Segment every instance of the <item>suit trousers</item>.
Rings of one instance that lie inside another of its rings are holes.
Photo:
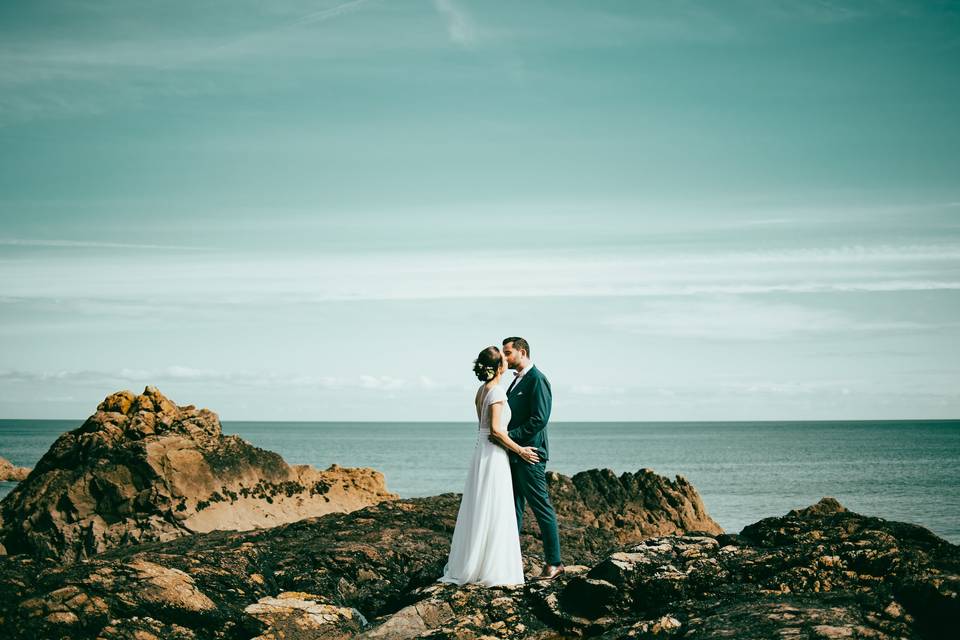
[[[548,565],[561,565],[559,538],[556,513],[548,495],[545,473],[545,462],[532,464],[522,461],[511,460],[511,466],[518,531],[522,530],[522,526],[525,504],[529,504],[539,526],[544,549],[544,558]]]

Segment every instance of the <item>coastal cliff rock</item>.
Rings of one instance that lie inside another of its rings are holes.
[[[11,481],[18,482],[22,481],[27,477],[31,470],[30,468],[16,466],[6,459],[0,456],[0,481]]]
[[[652,536],[688,532],[719,534],[724,531],[707,513],[700,496],[693,486],[680,475],[671,480],[648,469],[617,475],[610,469],[591,469],[570,477],[554,472],[547,472],[548,490],[560,524],[564,529],[564,549],[575,549],[571,559],[579,563],[591,562],[606,553],[609,549]],[[528,506],[524,519],[520,542],[524,549],[541,549],[538,524]],[[542,568],[540,551],[524,555],[527,573],[538,573]]]
[[[445,494],[434,497],[386,501],[349,513],[310,518],[268,529],[245,531],[219,531],[109,550],[84,562],[66,566],[24,554],[0,558],[0,637],[233,639],[266,638],[338,638],[381,629],[379,637],[408,637],[437,631],[450,622],[449,611],[461,612],[489,634],[497,635],[498,610],[473,611],[472,606],[499,607],[491,599],[506,594],[517,601],[517,623],[529,630],[554,628],[546,603],[568,579],[543,587],[474,591],[452,587],[430,592],[445,563],[459,505],[459,494]],[[568,477],[550,473],[548,486],[557,509],[564,559],[574,572],[598,564],[625,544],[640,544],[647,530],[682,535],[692,529],[722,531],[704,512],[694,489],[681,480],[671,481],[648,470],[618,475],[595,470]],[[521,543],[529,572],[537,570],[542,548],[538,538],[525,528]],[[629,487],[647,487],[652,498],[643,493],[629,494]],[[699,516],[687,523],[682,514],[699,512]]]
[[[90,557],[111,548],[221,529],[243,530],[273,526],[331,512],[344,512],[397,497],[387,491],[382,474],[371,469],[347,469],[334,466],[324,472],[305,465],[289,466],[278,454],[255,447],[235,435],[223,436],[218,416],[210,410],[176,405],[155,388],[148,386],[140,396],[126,390],[108,396],[82,426],[60,436],[37,464],[33,472],[0,502],[0,544],[11,554],[25,553],[66,562]]]
[[[654,535],[676,533],[678,529],[715,534],[723,533],[722,529],[709,515],[696,489],[682,475],[670,480],[648,469],[618,476],[609,469],[595,469],[577,474],[573,479],[548,471],[551,498],[560,518],[582,519],[587,525],[599,529],[610,531],[618,542],[640,539]]]

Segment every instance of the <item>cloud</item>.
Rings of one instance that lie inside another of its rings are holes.
[[[363,5],[367,4],[370,0],[352,0],[350,1],[341,3],[329,8],[309,13],[301,17],[293,23],[293,25],[308,24],[326,21],[357,10]]]
[[[294,28],[306,25],[325,22],[356,11],[371,0],[352,0],[324,9],[305,14],[290,22],[274,27],[255,31],[215,46],[210,49],[211,54],[220,54],[232,52],[237,53],[243,53],[251,50],[262,49],[268,44],[274,47],[278,42],[278,36],[285,36],[289,38],[289,32]]]
[[[718,298],[720,299],[650,301],[644,303],[638,312],[609,318],[603,322],[608,327],[644,335],[717,340],[775,340],[788,337],[833,332],[914,331],[935,329],[945,325],[898,321],[883,322],[874,320],[866,321],[835,310],[819,309],[793,304],[773,304],[738,298]]]
[[[324,254],[304,256],[266,255],[252,261],[249,255],[228,252],[170,255],[153,252],[131,256],[110,254],[93,256],[80,261],[69,256],[13,257],[0,262],[0,298],[10,305],[34,305],[55,301],[61,310],[75,309],[85,314],[122,312],[127,305],[142,311],[195,305],[198,316],[219,306],[298,305],[331,301],[392,300],[431,300],[460,298],[639,297],[761,296],[771,294],[852,293],[960,290],[960,249],[953,245],[919,246],[911,245],[713,253],[625,252],[598,255],[589,251],[480,254],[473,252],[436,252]],[[514,278],[517,260],[522,260],[524,278]],[[500,284],[508,278],[515,283],[507,289]],[[148,296],[143,285],[149,283]]]
[[[795,20],[824,24],[832,24],[848,22],[876,15],[878,9],[884,12],[888,9],[882,5],[886,3],[865,3],[862,8],[854,8],[850,3],[834,2],[827,0],[815,0],[807,2],[793,2],[789,0],[761,0],[754,3],[755,11],[784,19]]]
[[[219,61],[257,56],[267,53],[296,52],[300,41],[294,42],[290,31],[296,27],[323,22],[358,10],[371,0],[350,0],[322,10],[310,12],[272,26],[248,28],[225,34],[219,30],[207,35],[182,35],[182,29],[166,33],[151,25],[139,34],[128,31],[135,18],[121,19],[125,29],[106,23],[97,39],[56,39],[39,36],[23,37],[7,37],[0,49],[0,79],[0,83],[14,85],[48,81],[89,80],[108,77],[102,73],[141,69],[166,70],[181,68],[192,71],[198,63]],[[302,38],[319,46],[325,43],[304,31]],[[273,20],[259,16],[260,24]],[[338,46],[346,41],[337,39]]]
[[[462,389],[463,385],[442,384],[424,375],[402,378],[371,374],[364,374],[353,376],[321,376],[258,370],[223,371],[180,365],[174,365],[155,369],[123,368],[111,371],[97,370],[63,370],[45,371],[8,369],[0,371],[0,382],[13,383],[49,383],[54,382],[71,385],[110,385],[117,388],[125,386],[149,385],[161,387],[165,384],[184,382],[202,384],[210,386],[243,387],[266,389],[288,388],[292,387],[319,390],[344,391],[391,391],[403,389],[427,390],[434,391]]]
[[[575,395],[581,396],[596,397],[621,396],[627,393],[627,389],[622,386],[612,386],[585,384],[577,384],[570,387],[570,392]]]
[[[804,381],[771,381],[770,380],[736,383],[729,383],[721,385],[721,392],[752,396],[753,395],[800,396],[830,394],[846,396],[852,393],[849,387],[858,381],[852,380]]]
[[[446,20],[447,33],[451,42],[462,47],[470,47],[477,41],[477,30],[472,20],[467,13],[452,0],[433,0],[434,7]]]
[[[46,31],[5,33],[0,28],[0,127],[17,125],[41,119],[100,115],[118,110],[152,106],[158,97],[189,97],[250,91],[250,79],[258,64],[269,63],[269,72],[256,74],[256,90],[262,94],[301,84],[291,60],[344,58],[345,53],[367,52],[371,46],[394,46],[393,41],[382,39],[378,33],[326,33],[322,39],[305,27],[331,20],[359,10],[370,0],[354,0],[292,18],[286,15],[278,21],[268,8],[258,7],[261,15],[252,10],[248,18],[252,26],[225,31],[220,16],[206,26],[175,24],[175,29],[164,32],[162,25],[144,23],[142,16],[124,13],[129,7],[120,5],[97,19],[97,38],[50,36]]]
[[[364,389],[375,390],[397,390],[402,389],[408,386],[408,381],[388,376],[361,375],[359,379],[359,386]]]
[[[206,247],[175,245],[163,245],[93,241],[73,240],[0,238],[0,245],[31,247],[85,248],[117,248],[167,250],[208,251],[214,248]]]

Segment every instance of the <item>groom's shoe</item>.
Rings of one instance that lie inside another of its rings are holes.
[[[564,565],[547,565],[535,580],[552,581],[565,572]]]

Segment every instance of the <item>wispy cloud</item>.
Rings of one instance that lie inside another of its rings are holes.
[[[133,249],[164,250],[209,251],[213,249],[212,247],[205,247],[178,245],[165,245],[130,243],[106,242],[100,241],[41,239],[0,238],[0,246],[46,247],[65,248],[122,248]]]
[[[626,394],[628,390],[623,386],[615,386],[591,384],[575,384],[570,387],[571,393],[581,396],[596,397],[620,396]]]
[[[35,83],[47,80],[93,79],[100,73],[149,68],[158,70],[182,68],[190,70],[198,63],[245,59],[256,55],[300,52],[304,55],[303,42],[311,42],[315,45],[307,51],[315,55],[327,50],[332,56],[339,53],[324,46],[327,41],[339,47],[347,42],[342,37],[318,39],[308,31],[301,31],[299,37],[293,39],[292,34],[296,27],[325,22],[356,11],[373,0],[351,0],[328,8],[280,20],[261,16],[261,21],[251,20],[252,26],[229,33],[213,30],[207,35],[186,35],[176,32],[165,35],[161,29],[151,29],[140,35],[112,28],[111,23],[106,23],[99,38],[74,39],[54,38],[44,35],[27,38],[7,38],[0,48],[0,83],[15,84]]]
[[[827,393],[845,396],[852,394],[852,387],[861,386],[864,381],[853,379],[825,379],[816,381],[802,380],[782,381],[759,380],[744,382],[733,382],[718,385],[718,392],[740,395],[766,395],[795,396],[818,395]]]
[[[477,29],[473,21],[464,9],[452,0],[433,0],[434,8],[445,18],[447,33],[450,41],[458,46],[471,47],[477,42]]]
[[[263,50],[267,45],[276,46],[278,36],[289,38],[289,32],[298,27],[325,22],[359,10],[365,5],[369,4],[371,0],[351,0],[330,7],[305,14],[291,21],[272,27],[256,30],[216,45],[210,49],[210,53],[219,55],[260,49]]]
[[[151,250],[132,260],[125,256],[99,255],[79,262],[52,255],[41,260],[10,258],[0,263],[0,296],[9,304],[24,304],[49,298],[94,308],[100,303],[112,309],[125,304],[165,306],[200,302],[205,308],[214,305],[300,304],[339,300],[397,300],[524,297],[685,297],[711,295],[746,295],[960,290],[960,249],[952,245],[910,245],[711,253],[665,252],[605,254],[601,257],[589,252],[536,252],[487,254],[434,252],[335,254],[315,256],[263,256],[252,262],[248,255],[224,252],[168,256]],[[522,260],[524,277],[506,289],[501,284],[514,274],[517,260]],[[142,285],[150,282],[150,298],[144,298]]]
[[[872,332],[919,331],[960,326],[960,322],[949,325],[898,320],[882,321],[861,318],[832,309],[821,309],[795,304],[769,303],[748,299],[724,297],[719,299],[647,301],[634,313],[607,318],[603,324],[612,328],[645,335],[716,340],[775,340],[787,337],[818,334],[828,332]]]
[[[817,23],[831,24],[860,19],[876,14],[878,9],[886,12],[890,8],[882,6],[890,3],[867,3],[861,7],[854,7],[848,2],[836,2],[828,0],[812,0],[805,2],[792,2],[788,0],[762,0],[753,3],[755,10],[759,13],[778,17],[784,19],[799,20]]]
[[[159,96],[179,98],[243,91],[255,66],[272,60],[271,72],[257,75],[257,90],[268,91],[296,85],[296,65],[289,61],[332,57],[341,60],[346,54],[363,52],[374,42],[387,47],[376,32],[366,35],[328,33],[321,39],[307,28],[360,10],[372,0],[353,0],[294,17],[251,14],[247,27],[225,33],[217,23],[205,35],[183,29],[165,34],[162,28],[147,24],[137,32],[138,16],[125,14],[123,5],[103,17],[95,38],[54,37],[42,31],[36,34],[0,33],[0,128],[41,119],[99,115],[120,109],[131,109],[148,105]]]
[[[326,21],[357,10],[371,1],[369,0],[352,0],[347,2],[343,2],[331,7],[306,14],[293,22],[292,25],[308,24]]]
[[[463,384],[445,384],[425,375],[403,378],[374,374],[364,374],[353,376],[320,376],[262,370],[246,370],[224,371],[179,365],[153,369],[123,368],[111,371],[82,369],[70,370],[0,370],[0,383],[59,383],[73,385],[111,385],[118,388],[128,385],[158,385],[182,382],[196,383],[214,387],[219,386],[271,389],[292,387],[319,390],[348,391],[391,391],[404,389],[423,390],[463,389]]]

